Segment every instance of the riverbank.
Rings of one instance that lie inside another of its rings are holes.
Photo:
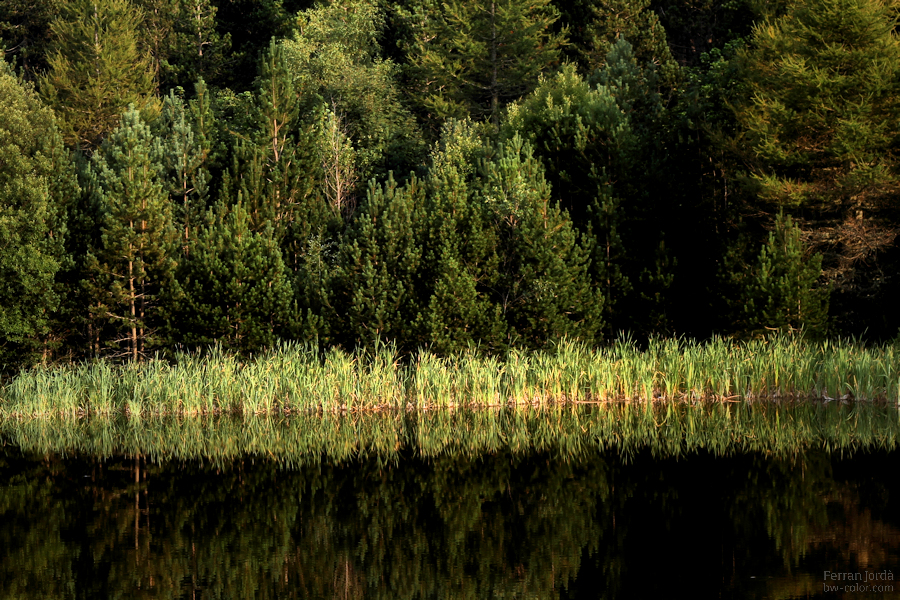
[[[758,399],[811,399],[897,402],[900,395],[900,348],[894,345],[870,347],[850,342],[809,342],[797,337],[784,336],[737,343],[720,338],[701,343],[675,339],[653,339],[644,350],[625,340],[599,349],[565,341],[551,351],[529,352],[515,349],[502,358],[469,352],[443,358],[424,351],[404,361],[391,347],[383,346],[372,353],[325,350],[289,343],[248,361],[216,350],[203,354],[181,354],[174,364],[158,360],[118,365],[103,361],[51,368],[41,367],[22,372],[0,391],[0,417],[11,418],[94,415],[152,416],[230,414],[278,414],[500,406],[622,401],[629,402],[727,402]]]

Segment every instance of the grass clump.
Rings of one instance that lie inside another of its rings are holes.
[[[394,348],[384,344],[371,351],[321,350],[314,346],[286,343],[248,361],[215,349],[205,354],[181,354],[173,364],[159,360],[119,365],[99,362],[24,371],[0,390],[0,416],[16,418],[92,414],[133,416],[235,414],[287,414],[301,412],[334,412],[391,409],[426,409],[467,406],[538,405],[564,402],[686,402],[773,399],[823,399],[897,401],[900,390],[899,355],[896,346],[867,347],[857,342],[811,342],[788,335],[745,342],[717,338],[701,343],[680,339],[652,339],[644,349],[623,338],[604,348],[590,348],[577,342],[563,341],[550,351],[529,352],[514,348],[504,357],[481,355],[472,350],[444,357],[423,350],[403,361]]]

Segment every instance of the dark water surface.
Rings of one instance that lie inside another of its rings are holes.
[[[897,410],[881,406],[744,406],[641,409],[625,407],[329,417],[311,416],[282,419],[24,421],[0,424],[0,598],[700,598],[900,598],[900,460]],[[870,577],[889,572],[895,580],[860,582],[825,580],[825,571]],[[825,585],[860,588],[837,591]]]

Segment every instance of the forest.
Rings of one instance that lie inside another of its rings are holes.
[[[882,342],[899,334],[898,292],[900,53],[897,0],[332,0],[6,0],[0,4],[0,328],[0,370],[93,359],[135,360],[216,346],[244,356],[287,341],[353,350],[391,341],[401,353],[424,347],[445,356],[472,347],[488,353],[545,348],[563,337],[596,346],[621,336],[749,339],[797,331],[816,339],[847,336]]]

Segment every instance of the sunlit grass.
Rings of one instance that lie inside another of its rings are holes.
[[[120,414],[135,417],[170,415],[198,416],[216,414],[270,415],[309,412],[351,412],[388,409],[426,409],[582,402],[676,402],[802,399],[898,401],[900,390],[900,354],[895,346],[868,347],[853,341],[808,342],[799,337],[784,336],[744,342],[718,338],[702,343],[679,339],[653,339],[643,350],[625,338],[600,349],[564,340],[551,351],[529,352],[516,348],[503,357],[480,355],[472,349],[446,358],[424,350],[403,358],[388,344],[369,351],[320,350],[316,347],[288,343],[247,361],[215,349],[203,354],[181,354],[173,364],[158,360],[120,365],[101,362],[24,371],[0,390],[0,416],[8,418]]]

